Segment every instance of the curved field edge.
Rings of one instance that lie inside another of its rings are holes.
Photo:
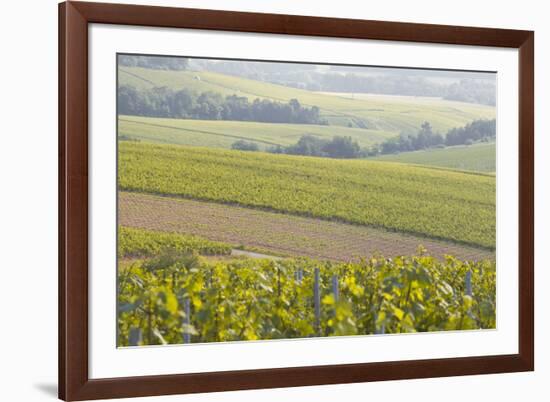
[[[371,226],[494,249],[496,234],[495,177],[484,176],[412,166],[396,163],[359,160],[344,160],[242,152],[180,146],[120,142],[119,147],[119,189],[149,193],[162,194],[234,204],[300,215],[311,216]]]
[[[368,160],[396,162],[444,168],[467,171],[473,171],[488,174],[494,174],[496,167],[496,144],[494,143],[483,143],[466,146],[456,146],[440,149],[405,152],[397,154],[385,155],[370,158]]]
[[[243,121],[201,120],[165,118],[119,115],[118,120],[118,131],[120,136],[151,142],[181,145],[204,146],[230,149],[232,144],[239,139],[257,143],[262,150],[272,146],[287,146],[295,144],[304,135],[313,135],[319,138],[330,139],[334,136],[349,136],[363,147],[378,143],[394,135],[394,133],[377,130],[360,129],[337,126],[327,126],[303,124],[266,123]]]
[[[494,259],[494,253],[484,249],[394,232],[363,225],[357,225],[267,211],[238,206],[166,196],[162,196],[131,192],[119,192],[119,206],[118,223],[123,226],[151,230],[192,235],[233,245],[244,250],[255,251],[274,256],[301,257],[342,262],[359,260],[380,253],[388,257],[393,257],[414,254],[419,247],[424,247],[429,255],[442,259],[448,254],[465,261],[477,261],[485,259]]]

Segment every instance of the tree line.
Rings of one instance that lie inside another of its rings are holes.
[[[446,87],[443,97],[444,99],[471,103],[476,103],[494,106],[496,105],[496,88],[494,84],[478,80],[463,79]]]
[[[404,75],[383,75],[379,72],[375,75],[368,75],[351,72],[346,73],[338,72],[320,72],[314,71],[314,66],[289,64],[286,69],[284,63],[273,65],[269,63],[246,63],[227,62],[223,63],[206,63],[202,68],[212,71],[239,76],[261,81],[266,81],[276,84],[313,91],[380,94],[391,95],[420,96],[438,97],[448,100],[482,104],[494,106],[496,102],[496,85],[489,80],[464,78],[452,83],[435,82],[424,77]]]
[[[187,58],[178,57],[158,56],[127,55],[126,55],[118,55],[118,64],[122,66],[133,67],[140,67],[161,70],[187,70],[189,63]]]
[[[214,92],[206,92],[198,93],[187,89],[175,90],[165,87],[157,87],[149,89],[139,89],[129,86],[120,86],[118,92],[118,110],[119,114],[144,116],[195,119],[249,121],[279,123],[316,124],[328,125],[328,122],[320,117],[320,110],[317,106],[303,107],[297,99],[292,99],[286,103],[257,98],[251,102],[245,97],[234,95],[223,96]]]
[[[447,100],[451,100],[495,106],[496,102],[496,88],[493,83],[481,80],[466,79],[447,85],[436,83],[421,77],[393,76],[376,76],[372,77],[353,74],[321,74],[318,80],[308,83],[306,89],[320,91],[339,92],[385,94],[390,95],[425,96],[440,97]]]
[[[369,148],[361,148],[357,141],[348,136],[335,136],[330,139],[325,139],[309,134],[302,135],[295,144],[286,147],[279,145],[270,147],[265,150],[269,153],[351,159],[378,155],[412,151],[433,148],[442,148],[455,145],[470,145],[476,142],[493,140],[496,136],[496,120],[492,120],[476,120],[463,127],[450,129],[444,137],[441,133],[434,132],[430,122],[424,122],[416,133],[407,134],[403,133],[398,136],[390,138],[380,144],[375,145]],[[250,141],[240,140],[232,144],[232,149],[247,151],[260,151],[258,144]]]
[[[269,148],[265,150],[270,153],[296,155],[311,156],[347,159],[357,158],[365,156],[357,142],[348,136],[335,136],[331,139],[323,139],[310,134],[305,134],[300,137],[296,144],[285,147],[278,145]],[[260,151],[257,143],[240,140],[232,144],[232,149],[248,151]]]
[[[475,142],[484,141],[488,141],[496,138],[496,120],[487,120],[481,119],[472,122],[463,127],[450,129],[445,136],[433,131],[432,127],[429,122],[424,122],[419,131],[413,134],[402,133],[398,136],[390,138],[380,144],[374,146],[367,150],[367,155],[372,156],[379,154],[388,154],[426,149],[428,148],[458,145],[469,145]]]

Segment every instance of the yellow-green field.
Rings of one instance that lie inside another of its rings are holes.
[[[491,119],[495,117],[495,108],[490,106],[434,99],[420,101],[416,98],[395,100],[390,97],[357,97],[353,98],[337,96],[293,88],[232,76],[210,72],[155,70],[136,67],[119,67],[119,85],[130,85],[139,88],[148,88],[165,86],[174,89],[188,89],[200,92],[211,91],[225,95],[240,95],[250,99],[263,98],[285,102],[293,98],[298,99],[304,106],[318,106],[321,110],[321,116],[327,119],[331,125],[347,126],[351,123],[355,127],[364,123],[368,129],[395,132],[417,130],[424,121],[429,121],[434,129],[443,133],[452,128],[462,126],[476,119]]]
[[[376,130],[370,130],[344,127],[340,126],[327,126],[300,124],[259,123],[255,122],[235,121],[198,120],[159,118],[119,115],[119,124],[118,131],[120,135],[130,139],[136,139],[151,142],[223,148],[230,148],[233,143],[238,140],[244,140],[257,143],[260,148],[264,149],[275,145],[288,146],[296,143],[301,136],[308,134],[321,138],[330,139],[334,136],[349,136],[358,142],[361,147],[371,146],[393,136],[393,133]]]
[[[396,163],[361,160],[344,160],[244,152],[184,146],[121,142],[119,149],[119,188],[123,190],[172,195],[267,209],[293,214],[312,216],[380,227],[392,230],[480,246],[492,249],[495,245],[495,176],[412,166]]]
[[[211,241],[203,238],[183,234],[157,231],[148,231],[135,228],[125,227],[119,227],[118,234],[118,253],[120,257],[151,257],[159,254],[168,249],[180,253],[189,253],[196,252],[203,255],[229,255],[231,252],[231,247],[225,243]]]
[[[382,155],[371,159],[373,160],[399,162],[403,163],[425,165],[451,168],[456,169],[489,172],[495,172],[496,168],[496,149],[494,141],[493,143],[483,143],[466,146],[457,146],[440,149],[436,149],[408,152],[398,154]]]

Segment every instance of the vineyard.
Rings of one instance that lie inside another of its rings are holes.
[[[490,261],[471,263],[449,257],[443,262],[426,255],[422,249],[417,256],[388,259],[379,256],[357,263],[329,263],[305,259],[271,260],[243,258],[226,261],[209,261],[194,253],[181,254],[171,250],[151,259],[128,261],[120,265],[118,287],[118,346],[167,344],[309,337],[495,328],[496,284],[495,263]]]
[[[171,195],[267,209],[275,211],[374,226],[397,231],[494,249],[496,217],[495,200],[495,177],[491,175],[477,174],[426,168],[401,164],[360,160],[345,160],[256,153],[167,145],[121,142],[119,146],[119,190]]]
[[[118,239],[118,257],[152,257],[162,252],[167,249],[180,253],[196,252],[203,255],[227,255],[231,253],[231,246],[220,242],[211,241],[200,237],[175,233],[160,232],[119,226]]]

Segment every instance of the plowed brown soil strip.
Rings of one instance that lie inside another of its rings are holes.
[[[307,256],[313,258],[346,261],[363,256],[369,256],[378,252],[387,257],[415,254],[419,245],[423,245],[431,255],[439,257],[448,254],[467,260],[494,259],[494,253],[486,250],[392,232],[374,228],[311,218],[294,216],[223,204],[128,192],[119,192],[119,225],[162,231],[186,233],[204,237],[213,240],[226,242],[237,246],[241,245],[258,248],[267,251],[295,256]]]

